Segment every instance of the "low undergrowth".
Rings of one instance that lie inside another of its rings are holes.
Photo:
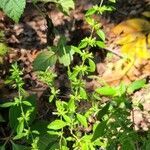
[[[33,66],[39,80],[48,85],[49,89],[49,98],[47,101],[53,105],[55,109],[51,110],[52,114],[47,120],[39,119],[38,112],[37,99],[36,95],[30,95],[24,88],[25,83],[23,80],[23,71],[17,63],[12,64],[10,71],[11,74],[5,82],[6,84],[10,85],[17,90],[17,96],[11,101],[0,104],[0,110],[7,112],[6,115],[1,112],[0,117],[1,128],[0,135],[0,149],[3,150],[7,149],[20,150],[20,149],[33,150],[94,150],[98,149],[115,150],[119,149],[126,150],[146,150],[150,149],[149,141],[150,137],[149,132],[144,133],[144,136],[139,132],[135,130],[134,115],[133,109],[135,104],[132,103],[131,95],[137,90],[143,87],[146,87],[146,80],[139,80],[127,85],[123,83],[116,87],[113,87],[102,81],[103,86],[97,88],[90,92],[86,89],[86,84],[85,77],[88,78],[95,70],[95,63],[93,60],[93,54],[88,51],[92,47],[105,48],[105,35],[101,27],[101,24],[93,19],[93,14],[102,14],[108,11],[112,11],[114,8],[108,5],[104,5],[102,0],[99,5],[94,6],[90,9],[89,9],[85,15],[85,19],[91,28],[91,35],[83,39],[78,46],[68,45],[65,37],[61,37],[56,46],[49,46],[46,51],[41,52],[34,61]],[[55,82],[57,75],[54,68],[56,63],[62,64],[66,67],[69,84],[69,94],[67,99],[60,97],[60,89],[56,86]],[[61,0],[57,1],[51,1],[57,3],[61,10],[68,13],[68,9],[73,7],[72,0],[69,0],[66,7]],[[82,60],[76,65],[72,64],[74,53]],[[10,13],[9,16],[17,22],[19,16],[14,17],[15,14]],[[7,13],[9,13],[8,7],[5,5],[0,6]],[[142,104],[136,104],[141,110],[143,109]],[[89,105],[86,107],[81,105],[82,102]],[[115,1],[110,0],[108,4],[110,4]],[[107,99],[104,101],[103,96]]]

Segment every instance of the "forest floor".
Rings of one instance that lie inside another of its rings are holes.
[[[38,96],[39,108],[39,112],[43,118],[47,116],[49,112],[49,106],[45,100],[47,97],[47,86],[38,81],[32,67],[32,63],[36,57],[39,52],[46,48],[47,44],[46,34],[47,30],[46,20],[45,19],[34,6],[29,3],[27,7],[23,16],[18,24],[14,24],[10,19],[5,16],[3,12],[0,12],[0,30],[4,30],[6,38],[6,42],[10,49],[8,56],[6,56],[4,63],[1,67],[1,73],[0,90],[1,92],[0,97],[4,100],[8,100],[14,97],[16,93],[9,87],[3,84],[4,79],[9,75],[8,71],[12,62],[17,61],[24,70],[25,89],[31,93],[36,93]],[[87,9],[93,5],[90,1],[81,0],[76,2],[76,9],[72,11],[70,15],[66,16],[62,13],[53,7],[49,8],[48,13],[49,16],[52,20],[55,27],[59,32],[59,35],[56,35],[54,42],[57,42],[58,38],[63,35],[67,36],[68,44],[78,45],[79,41],[90,34],[90,30],[84,19],[84,14]],[[94,59],[96,63],[96,72],[93,74],[99,77],[103,77],[107,83],[114,86],[118,85],[122,81],[129,83],[139,79],[146,78],[149,83],[150,69],[150,61],[149,59],[143,62],[139,66],[133,67],[129,74],[120,77],[118,73],[122,70],[112,70],[115,66],[115,62],[121,58],[116,55],[107,55],[108,50],[97,48],[91,49],[94,55]],[[102,26],[106,35],[106,44],[108,48],[117,53],[119,53],[119,49],[115,45],[113,41],[117,38],[112,32],[112,28],[120,22],[130,18],[134,18],[141,17],[141,13],[146,10],[150,10],[150,5],[149,0],[122,0],[116,4],[116,11],[109,13],[103,15],[105,16],[97,16],[96,19],[102,23]],[[133,101],[141,101],[144,105],[144,109],[145,110],[141,111],[135,107],[135,121],[137,128],[141,128],[147,130],[150,126],[150,118],[149,114],[150,108],[150,93],[149,95],[150,86],[146,86],[148,87],[136,92],[132,97]],[[63,66],[57,64],[56,69],[58,75],[56,85],[61,89],[62,89],[61,93],[67,97],[68,89],[66,70]],[[87,83],[87,89],[92,91],[95,87],[102,86],[97,80],[93,80]],[[39,4],[39,7],[42,8],[42,4]],[[74,59],[74,64],[76,61]]]

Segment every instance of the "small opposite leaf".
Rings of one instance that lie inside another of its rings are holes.
[[[87,99],[87,94],[85,89],[81,87],[80,88],[80,95],[82,99]]]
[[[104,41],[105,41],[105,33],[101,30],[97,30],[96,32],[100,38]]]
[[[77,118],[81,124],[85,127],[88,127],[87,121],[86,117],[82,115],[77,113]]]
[[[68,116],[64,114],[63,117],[64,119],[67,123],[71,123],[72,122],[69,116]]]
[[[88,68],[90,72],[94,72],[96,67],[95,64],[95,62],[93,60],[89,59],[89,68]]]
[[[49,130],[50,129],[57,130],[61,129],[67,125],[67,123],[61,120],[56,120],[52,122],[48,125]]]
[[[116,89],[112,87],[106,86],[98,88],[97,87],[96,92],[99,94],[105,96],[114,96],[116,93]]]
[[[83,49],[84,48],[88,45],[87,41],[82,40],[79,45],[79,47],[78,45],[79,49]]]
[[[19,121],[19,123],[17,127],[17,134],[21,134],[23,132],[24,126],[24,120],[20,120],[22,121]]]
[[[142,80],[144,79],[135,81],[128,86],[127,91],[130,95],[132,93],[136,90],[137,90],[141,88],[146,84],[146,80]]]
[[[75,100],[72,98],[71,98],[68,103],[68,107],[71,112],[75,112],[76,108],[75,104]]]
[[[24,133],[19,133],[21,134],[17,134],[13,139],[14,140],[18,140],[26,136]]]
[[[86,12],[86,16],[88,16],[93,15],[96,11],[96,9],[94,7],[87,10],[89,11]]]
[[[27,106],[32,106],[32,104],[28,101],[23,101],[23,104]]]
[[[101,48],[104,48],[105,47],[105,43],[101,41],[96,41],[96,45]]]
[[[0,107],[4,108],[13,106],[14,104],[14,102],[5,102],[7,103],[0,104]]]

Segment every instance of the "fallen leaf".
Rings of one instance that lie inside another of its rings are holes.
[[[144,19],[136,18],[134,19],[130,19],[126,21],[121,22],[119,25],[115,26],[112,30],[115,34],[120,35],[121,33],[125,34],[134,33],[132,32],[137,32],[141,31],[142,32],[150,31],[150,22]]]

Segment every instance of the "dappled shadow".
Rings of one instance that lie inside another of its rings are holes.
[[[5,27],[6,25],[5,33],[8,45],[9,46],[13,48],[23,49],[30,50],[39,49],[39,50],[46,47],[46,43],[47,43],[46,39],[47,25],[44,17],[42,16],[41,15],[33,5],[33,4],[30,3],[29,5],[28,3],[25,9],[24,14],[20,19],[20,22],[17,24],[15,24],[12,20],[7,17],[6,21],[5,23],[4,21]]]
[[[115,11],[114,9],[114,11],[109,13],[105,13],[103,17],[106,19],[108,19],[109,23],[114,23],[116,24],[122,21],[127,19],[141,16],[141,14],[142,12],[148,10],[146,11],[150,10],[150,2],[147,1],[149,0],[118,0],[116,4],[114,4]]]
[[[16,27],[18,28],[18,32],[21,30],[21,31],[22,32],[18,33],[13,31],[8,32],[10,33],[6,33],[6,37],[8,40],[8,46],[13,47],[11,48],[16,48],[31,49],[29,50],[36,49],[41,49],[45,47],[47,45],[45,44],[41,44],[41,42],[40,38],[35,30],[29,25],[24,23],[25,24],[21,24],[23,25]]]

